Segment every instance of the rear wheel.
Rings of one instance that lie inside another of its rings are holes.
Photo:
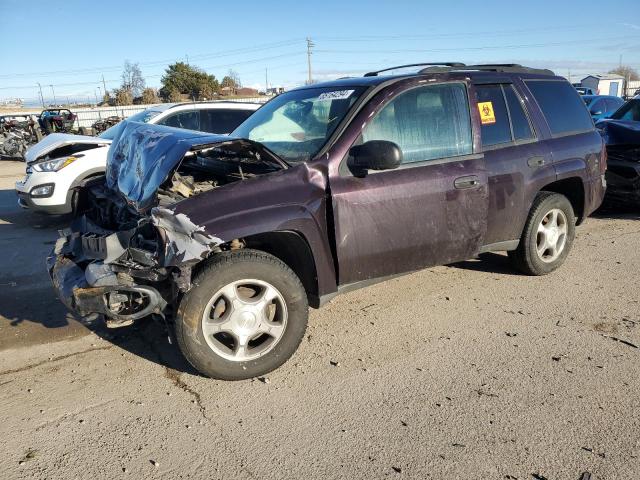
[[[557,269],[565,260],[571,248],[575,234],[575,217],[573,209],[568,199],[563,195],[551,192],[540,192],[535,199],[531,209],[518,247],[515,251],[509,252],[509,257],[514,267],[529,275],[545,275]]]
[[[181,351],[192,365],[203,374],[213,378],[228,380],[238,380],[262,375],[277,368],[293,355],[305,333],[308,316],[308,306],[306,293],[299,279],[291,269],[277,258],[263,252],[252,250],[243,250],[218,255],[195,276],[192,289],[181,299],[176,318],[176,334]]]

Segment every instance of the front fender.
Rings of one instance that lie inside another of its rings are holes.
[[[295,231],[303,237],[312,251],[318,278],[318,291],[319,295],[335,292],[337,288],[333,254],[329,242],[326,202],[326,177],[321,165],[303,164],[283,171],[227,185],[182,202],[177,205],[175,211],[187,215],[192,222],[203,227],[207,233],[226,242],[236,239],[272,232],[285,231]]]

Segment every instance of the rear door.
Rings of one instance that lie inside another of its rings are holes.
[[[356,138],[354,145],[373,140],[385,140],[395,142],[403,151],[403,163],[396,169],[369,173],[361,179],[348,170],[348,158],[343,158],[339,173],[330,179],[339,280],[342,285],[398,274],[438,264],[443,264],[472,257],[482,243],[486,228],[487,202],[487,181],[483,156],[474,153],[470,106],[466,84],[459,82],[404,87],[380,92],[351,123],[350,129],[342,138]]]
[[[485,250],[497,250],[510,247],[509,245],[499,246],[501,242],[517,241],[520,237],[527,212],[525,197],[525,187],[537,178],[555,177],[549,148],[544,142],[540,142],[524,103],[520,94],[509,80],[498,83],[474,85],[479,109],[488,104],[494,113],[492,118],[481,118],[481,137],[488,177],[489,193],[488,219]]]

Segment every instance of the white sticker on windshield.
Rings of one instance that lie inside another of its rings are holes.
[[[320,94],[318,98],[319,101],[328,100],[337,100],[346,99],[350,97],[354,90],[341,90],[337,91],[327,92]]]

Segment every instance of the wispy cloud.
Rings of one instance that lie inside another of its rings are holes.
[[[640,30],[640,25],[629,23],[621,23],[621,25],[631,28],[635,30]]]

